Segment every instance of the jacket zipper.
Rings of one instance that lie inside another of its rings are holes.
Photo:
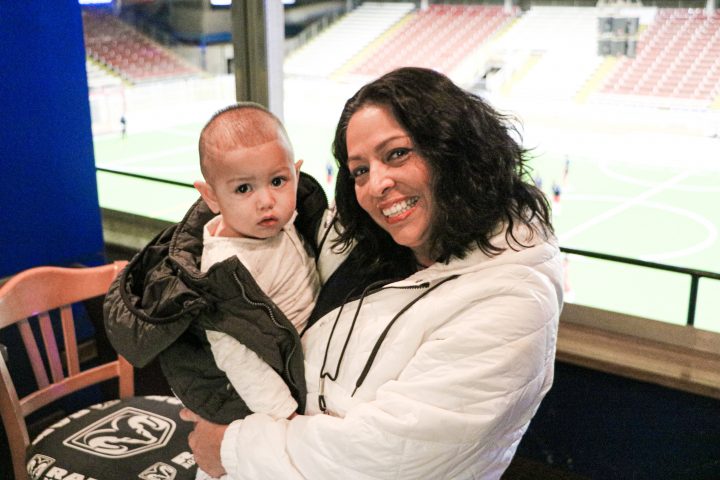
[[[233,272],[233,278],[240,288],[243,298],[251,305],[263,308],[268,314],[275,326],[276,326],[286,331],[290,332],[290,329],[278,322],[273,313],[271,308],[265,303],[261,302],[256,302],[249,299],[246,293],[244,286],[238,277],[237,273]],[[297,389],[297,386],[289,373],[290,369],[289,365],[297,346],[294,341],[292,348],[285,361],[283,373],[287,380],[293,387]]]

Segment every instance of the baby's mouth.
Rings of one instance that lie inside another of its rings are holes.
[[[278,219],[274,217],[268,217],[264,218],[259,222],[260,224],[265,226],[274,224],[275,223],[279,220]]]

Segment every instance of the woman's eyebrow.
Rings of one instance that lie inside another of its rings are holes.
[[[410,141],[409,135],[394,135],[396,136],[389,137],[385,139],[376,145],[373,149],[375,152],[379,152],[385,150],[388,144],[394,141],[399,140],[406,140]],[[348,155],[348,162],[354,160],[359,161],[363,159],[363,155]]]
[[[408,140],[411,138],[407,135],[395,135],[384,140],[375,146],[375,152],[380,151],[385,149],[389,143],[390,143],[397,140],[402,140],[406,139]]]

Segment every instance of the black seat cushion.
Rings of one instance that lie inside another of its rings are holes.
[[[105,480],[112,479],[173,480],[194,479],[197,469],[187,442],[188,435],[194,424],[180,420],[179,413],[182,406],[176,398],[163,396],[148,396],[108,402],[91,406],[64,418],[44,431],[33,441],[28,452],[27,470],[31,480],[69,478]]]

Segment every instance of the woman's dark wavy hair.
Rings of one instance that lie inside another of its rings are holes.
[[[527,152],[513,136],[520,137],[513,118],[499,113],[479,97],[461,89],[445,76],[432,70],[420,68],[399,68],[366,85],[347,101],[338,123],[332,148],[339,168],[335,194],[339,221],[342,227],[336,246],[346,250],[354,241],[362,245],[359,259],[365,268],[378,269],[386,261],[407,263],[415,260],[409,248],[397,245],[387,233],[375,223],[357,202],[353,180],[347,165],[348,157],[346,134],[349,122],[354,113],[368,105],[387,106],[398,122],[409,134],[416,150],[429,164],[433,181],[434,207],[430,237],[431,246],[437,261],[448,262],[452,256],[462,258],[476,245],[489,256],[497,255],[504,250],[491,244],[490,239],[504,222],[507,226],[508,245],[524,245],[513,236],[513,227],[518,223],[526,225],[533,234],[547,235],[553,232],[548,202],[545,196],[531,181],[526,161]]]

